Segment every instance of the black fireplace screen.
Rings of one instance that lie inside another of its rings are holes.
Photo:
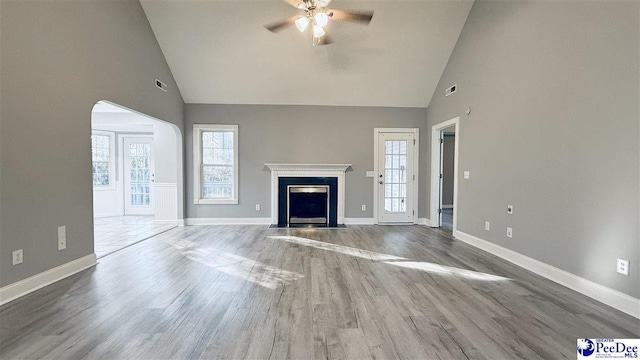
[[[329,186],[303,185],[290,185],[288,188],[288,222],[290,225],[299,224],[328,224],[329,194]]]

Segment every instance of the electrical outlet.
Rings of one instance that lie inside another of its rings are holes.
[[[513,229],[511,227],[507,227],[506,233],[507,237],[512,238],[512,237],[513,233],[512,235]]]
[[[258,211],[260,211],[261,207],[261,206],[260,204],[256,204],[255,206],[255,210]]]
[[[463,174],[463,178],[466,179],[470,179],[470,171],[464,171]]]
[[[362,211],[366,211],[366,205],[362,205],[361,207]]]
[[[508,205],[507,208],[507,213],[509,214],[513,214],[513,205]]]
[[[490,231],[490,223],[489,221],[485,221],[485,229],[486,231]]]
[[[66,249],[66,226],[59,226],[58,229],[58,250],[62,250]]]
[[[617,258],[617,273],[618,273],[629,276],[629,261],[627,260]]]
[[[12,254],[12,265],[14,265],[21,264],[23,261],[23,249],[18,249],[20,250],[13,251]]]

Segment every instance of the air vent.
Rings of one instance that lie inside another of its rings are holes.
[[[157,79],[155,79],[155,83],[156,87],[165,92],[167,92],[167,85],[161,81]]]
[[[455,84],[445,90],[445,95],[448,96],[456,92],[457,88],[457,84]]]

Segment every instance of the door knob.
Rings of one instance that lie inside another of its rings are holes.
[[[383,184],[383,181],[379,181],[379,184]]]

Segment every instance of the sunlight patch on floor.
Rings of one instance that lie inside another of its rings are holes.
[[[511,279],[495,275],[427,262],[409,261],[410,259],[393,255],[378,253],[360,249],[294,236],[268,236],[268,238],[275,239],[306,246],[370,260],[375,261],[381,261],[386,264],[442,275],[482,281],[502,281]]]
[[[198,248],[196,243],[183,239],[175,241],[170,238],[165,241],[178,250],[187,258],[194,261],[215,269],[226,274],[251,282],[270,289],[274,289],[278,287],[295,281],[304,277],[304,275],[270,266],[255,260],[250,259],[211,247],[205,248]]]
[[[326,250],[375,261],[398,260],[408,260],[408,259],[392,255],[378,253],[360,249],[324,242],[314,240],[295,236],[268,236],[268,238],[281,240],[293,243],[311,247],[323,250]]]

